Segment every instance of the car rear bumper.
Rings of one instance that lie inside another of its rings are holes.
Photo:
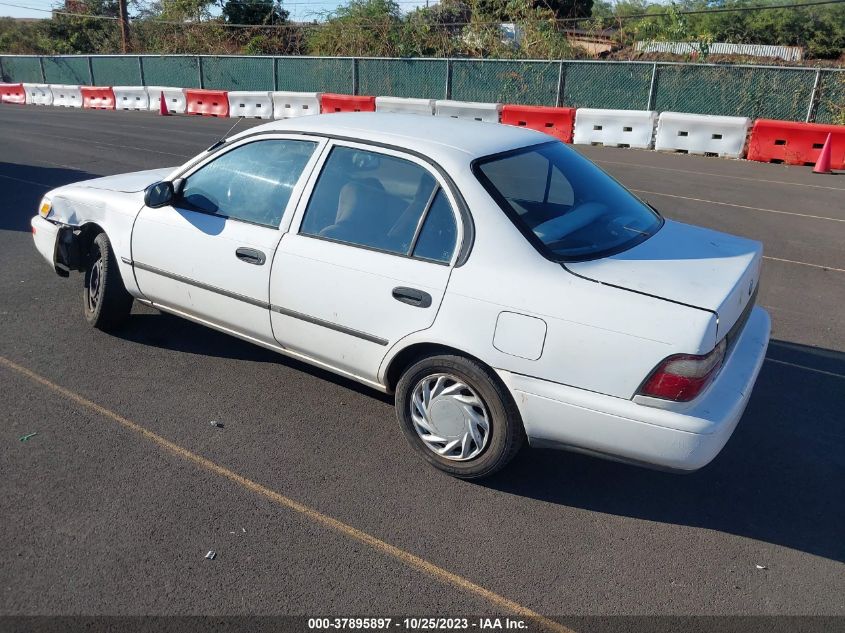
[[[744,411],[765,356],[770,334],[770,319],[764,309],[754,308],[745,327],[716,379],[698,399],[687,405],[652,406],[504,371],[498,372],[510,389],[520,410],[527,435],[532,446],[554,447],[593,453],[604,457],[672,470],[691,471],[703,467],[716,457],[729,439]]]

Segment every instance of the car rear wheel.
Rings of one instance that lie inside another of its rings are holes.
[[[506,465],[520,449],[524,440],[524,433],[519,413],[509,393],[492,372],[476,361],[458,355],[439,355],[420,360],[407,369],[399,381],[396,391],[396,410],[400,425],[408,441],[421,456],[437,468],[455,477],[470,479],[489,476]]]
[[[86,320],[94,327],[106,331],[116,328],[126,320],[131,310],[133,298],[125,289],[110,243],[105,233],[100,233],[94,239],[89,250],[85,272],[83,294],[83,307]]]

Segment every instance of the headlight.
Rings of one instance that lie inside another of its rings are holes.
[[[43,197],[39,206],[38,212],[42,217],[47,218],[51,212],[52,208],[52,203],[49,199],[45,197],[44,199]]]

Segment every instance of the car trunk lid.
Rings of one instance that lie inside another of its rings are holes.
[[[650,238],[627,251],[603,259],[565,264],[569,270],[588,279],[717,313],[718,319],[717,341],[726,335],[745,312],[749,303],[753,302],[759,279],[762,247],[759,242],[677,222],[667,220],[662,228]]]

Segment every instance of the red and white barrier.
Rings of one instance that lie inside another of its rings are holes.
[[[53,106],[62,107],[83,108],[82,94],[79,86],[73,85],[55,85],[51,84],[50,89],[53,96],[52,103]]]
[[[10,104],[18,104],[22,105],[26,103],[27,99],[26,93],[22,84],[4,83],[0,83],[0,102]]]
[[[26,93],[26,103],[36,105],[52,105],[53,101],[53,95],[49,85],[47,84],[38,84],[24,83],[23,86]]]
[[[845,169],[845,126],[793,122],[774,120],[758,119],[754,123],[749,141],[747,159],[760,162],[775,162],[796,165],[816,165],[828,135],[831,134],[831,155],[830,168],[835,169]]]
[[[571,143],[576,110],[572,108],[512,105],[504,105],[501,114],[501,123],[515,126],[526,127],[549,134],[566,143]]]
[[[243,117],[248,118],[273,119],[273,103],[269,92],[259,91],[231,91],[227,93],[229,108],[229,116],[233,118]]]
[[[428,99],[401,98],[395,97],[386,97],[378,96],[375,102],[377,112],[428,115],[434,115],[434,100]]]
[[[227,92],[220,90],[190,89],[186,89],[185,94],[187,105],[186,112],[191,115],[195,115],[221,117],[229,117],[229,105]]]
[[[690,154],[713,155],[721,157],[740,158],[744,155],[746,141],[751,124],[750,118],[691,114],[685,113],[663,112],[659,116],[655,140],[655,149],[661,151],[682,151]]]
[[[167,107],[169,112],[178,114],[182,114],[186,112],[187,104],[185,93],[183,88],[156,86],[149,86],[147,89],[149,100],[149,110],[154,111],[159,111],[161,95],[164,94]]]
[[[352,112],[371,112],[375,111],[375,97],[371,96],[357,95],[350,95],[327,93],[323,93],[320,98],[321,108],[321,113]]]
[[[656,120],[658,115],[653,111],[620,110],[579,108],[576,112],[573,140],[575,144],[582,144],[601,145],[613,147],[628,147],[650,149],[652,145]]]
[[[130,86],[114,86],[113,90],[115,101],[115,108],[119,110],[148,110],[150,106],[150,100],[146,87]]]
[[[304,116],[316,115],[320,113],[320,93],[274,91],[270,93],[273,104],[273,116],[276,120]]]
[[[80,86],[82,96],[83,108],[90,109],[100,109],[111,110],[115,109],[115,98],[114,93],[111,87],[87,86]]]
[[[469,120],[498,123],[500,119],[500,114],[502,110],[502,105],[497,103],[461,102],[463,101],[441,100],[435,101],[435,115],[438,116]]]

